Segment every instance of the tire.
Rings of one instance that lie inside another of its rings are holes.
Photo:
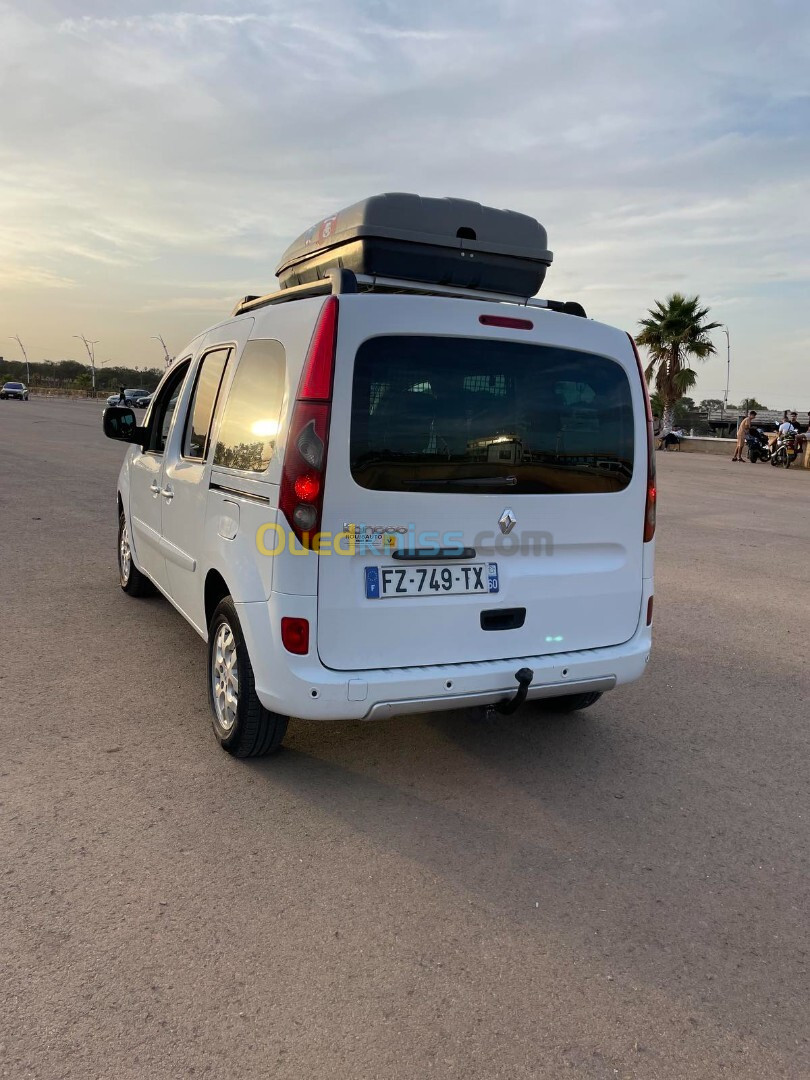
[[[223,749],[237,758],[259,757],[278,752],[287,730],[288,718],[265,709],[256,694],[254,675],[238,616],[232,598],[228,595],[219,603],[209,624],[207,676],[208,693],[215,736]]]
[[[122,510],[119,516],[117,557],[119,572],[119,583],[122,589],[127,595],[135,597],[144,597],[154,595],[156,590],[151,581],[143,574],[137,568],[132,557],[131,547],[125,514]]]
[[[545,699],[541,699],[538,703],[544,711],[561,714],[567,714],[582,710],[591,706],[602,697],[602,692],[586,692],[582,693]]]

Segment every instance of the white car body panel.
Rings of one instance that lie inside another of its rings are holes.
[[[363,569],[375,555],[327,556],[311,551],[262,555],[256,538],[266,526],[287,526],[278,508],[285,442],[304,358],[325,298],[302,299],[230,319],[195,339],[166,373],[143,421],[149,425],[164,385],[185,358],[191,358],[163,455],[129,447],[121,472],[118,493],[130,525],[133,560],[203,637],[207,635],[206,582],[218,574],[236,603],[254,669],[257,694],[266,708],[288,715],[321,720],[355,719],[489,703],[515,692],[515,670],[528,664],[535,672],[528,699],[613,687],[640,677],[649,658],[651,632],[645,617],[653,586],[654,543],[642,543],[647,476],[645,399],[630,341],[624,332],[588,320],[531,308],[532,332],[480,326],[481,313],[523,313],[512,306],[469,299],[359,294],[339,297],[340,315],[322,529],[340,533],[345,522],[415,523],[420,530],[461,530],[466,545],[482,530],[496,534],[499,515],[510,506],[518,520],[514,536],[531,529],[551,533],[553,549],[549,555],[492,557],[499,565],[501,592],[487,599],[487,609],[526,607],[525,626],[495,633],[482,631],[477,617],[483,600],[476,596],[410,598],[367,602],[363,589]],[[635,456],[634,476],[624,490],[607,494],[539,495],[401,493],[363,489],[352,479],[349,460],[349,428],[354,354],[362,342],[377,335],[414,333],[544,343],[610,357],[627,372],[633,404]],[[209,443],[214,446],[226,399],[246,341],[264,338],[281,340],[286,352],[286,375],[275,454],[262,475],[212,465],[212,451],[203,463],[181,459],[185,421],[199,361],[210,345],[229,341],[236,347],[223,376]],[[307,656],[291,655],[280,642],[280,620],[286,616],[310,621],[310,649]]]

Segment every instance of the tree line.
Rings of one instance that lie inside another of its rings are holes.
[[[28,366],[30,373],[30,383],[25,362],[0,359],[0,384],[7,381],[21,381],[33,387],[72,390],[89,390],[92,386],[92,372],[89,365],[73,360],[30,362]],[[163,370],[156,368],[141,370],[125,366],[96,366],[96,390],[112,392],[121,386],[151,390],[155,388],[163,374]]]

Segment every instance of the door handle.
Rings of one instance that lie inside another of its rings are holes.
[[[169,503],[174,496],[173,488],[167,486],[159,492]]]
[[[153,481],[150,486],[150,490],[155,497],[160,494],[160,488],[159,484],[155,481]]]

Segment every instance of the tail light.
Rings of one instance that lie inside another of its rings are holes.
[[[281,633],[282,643],[288,652],[298,655],[306,655],[309,650],[309,623],[307,619],[291,617],[282,617],[281,622]]]
[[[651,627],[653,620],[653,615],[654,597],[650,596],[648,600],[647,609],[646,625]]]
[[[637,363],[641,385],[644,394],[647,432],[647,476],[643,539],[645,543],[654,539],[656,523],[656,506],[657,496],[653,420],[650,399],[642,362],[634,339],[628,334]]]
[[[333,296],[326,300],[315,327],[302,372],[290,423],[280,489],[279,507],[302,546],[307,549],[315,548],[314,537],[320,532],[324,482],[327,456],[338,317],[338,298]]]
[[[534,323],[530,320],[511,317],[491,315],[481,315],[478,320],[482,325],[493,326],[515,329],[532,330]]]

